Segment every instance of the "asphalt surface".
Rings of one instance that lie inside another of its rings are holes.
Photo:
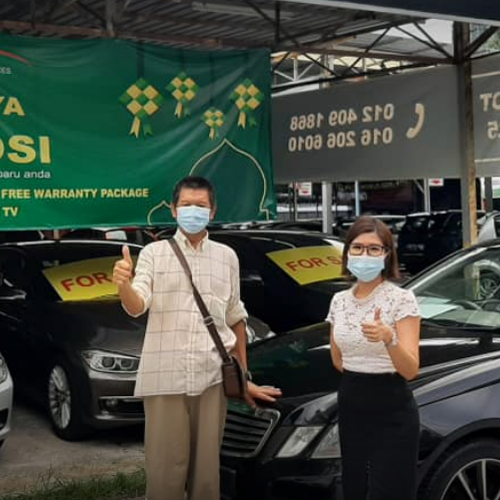
[[[10,493],[25,492],[52,482],[76,479],[83,479],[114,474],[118,472],[132,472],[144,466],[143,435],[143,428],[139,426],[101,431],[88,440],[81,442],[66,442],[57,437],[52,431],[49,421],[39,409],[22,401],[16,401],[13,413],[13,430],[0,450],[0,496]]]

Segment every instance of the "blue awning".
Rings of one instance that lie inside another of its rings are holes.
[[[352,9],[384,12],[430,18],[439,18],[473,23],[477,23],[500,26],[500,0],[346,0],[342,1],[332,0],[287,0],[292,2],[322,5]]]

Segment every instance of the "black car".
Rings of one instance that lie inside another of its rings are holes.
[[[221,477],[223,499],[303,500],[310,498],[317,500],[341,500],[341,454],[336,417],[337,413],[337,394],[331,392],[324,395],[319,394],[285,399],[271,408],[262,408],[255,412],[230,404],[222,448]],[[500,352],[425,368],[418,379],[411,384],[420,411],[419,496],[421,500],[495,499],[500,489],[500,443],[498,431],[500,427]]]
[[[121,307],[116,288],[111,281],[113,263],[121,257],[122,243],[107,241],[47,241],[0,244],[0,350],[6,358],[18,391],[46,408],[56,434],[67,440],[81,439],[89,435],[93,429],[143,423],[144,413],[142,401],[133,397],[136,376],[145,332],[146,316],[137,319],[129,317]],[[255,318],[250,318],[247,329],[249,342],[274,336],[269,327]],[[128,243],[133,259],[142,247]],[[2,424],[0,411],[0,432]]]
[[[424,269],[448,255],[462,248],[462,214],[460,210],[450,210],[430,213],[418,213],[408,215],[404,224],[400,231],[398,239],[398,259],[408,272],[414,274]],[[477,218],[483,216],[485,212],[477,211]]]
[[[419,377],[411,383],[420,409],[421,422],[419,497],[424,500],[460,500],[480,498],[496,498],[500,490],[500,337],[500,241],[459,252],[407,284],[417,296],[423,317],[420,355],[423,368]],[[258,497],[266,500],[339,499],[341,452],[338,441],[336,392],[340,376],[332,366],[329,347],[329,325],[324,323],[266,340],[249,347],[249,362],[255,381],[282,387],[284,397],[275,404],[253,411],[241,405],[230,405],[222,452],[223,498],[245,500]]]
[[[46,408],[56,433],[64,439],[78,439],[88,434],[91,429],[143,422],[142,402],[133,398],[133,390],[145,328],[145,318],[133,319],[124,313],[111,278],[113,262],[121,256],[121,244],[109,242],[71,241],[39,241],[34,242],[0,245],[0,350],[6,358],[18,391],[34,398]],[[141,247],[130,243],[131,255],[136,255]]]
[[[349,286],[349,282],[341,274],[341,263],[343,244],[338,238],[320,233],[301,233],[293,231],[259,229],[249,230],[219,229],[215,227],[210,230],[210,239],[227,245],[235,251],[238,257],[240,266],[241,296],[249,313],[269,325],[273,331],[279,333],[323,321],[327,312],[333,294]],[[158,234],[158,239],[171,238],[175,231],[176,227]]]
[[[316,219],[301,219],[293,221],[277,221],[258,227],[253,226],[243,227],[239,229],[273,229],[290,231],[313,232],[323,232],[323,224],[322,219],[314,218]],[[393,235],[397,238],[399,232],[405,221],[405,216],[401,215],[390,215],[366,214],[381,221],[387,225]],[[351,225],[355,222],[356,218],[350,217],[347,218],[343,217],[336,220],[332,226],[332,235],[339,238],[344,239]]]
[[[240,264],[241,296],[250,314],[261,319],[277,333],[323,321],[327,312],[333,294],[350,285],[341,275],[341,260],[343,245],[341,241],[331,236],[315,233],[304,234],[292,231],[246,230],[233,231],[229,230],[217,231],[210,231],[210,239],[232,247],[238,256]]]

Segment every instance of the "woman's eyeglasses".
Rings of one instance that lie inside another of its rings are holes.
[[[378,257],[383,255],[388,252],[388,248],[384,246],[375,244],[369,245],[365,245],[359,244],[353,243],[355,244],[350,244],[349,249],[349,254],[353,256],[360,256],[366,251],[368,255],[374,257]]]

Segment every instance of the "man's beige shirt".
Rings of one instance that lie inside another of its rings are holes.
[[[144,310],[138,316],[149,310],[145,339],[136,382],[135,395],[139,397],[154,395],[178,394],[199,395],[207,388],[221,382],[221,358],[207,329],[195,301],[189,280],[167,240],[147,244],[139,255],[132,286],[144,300]],[[191,268],[193,279],[213,318],[225,346],[229,351],[235,346],[236,336],[230,327],[248,316],[240,298],[239,267],[238,259],[234,251],[225,245],[212,241],[207,236],[195,250],[182,232],[177,231],[175,237]]]

